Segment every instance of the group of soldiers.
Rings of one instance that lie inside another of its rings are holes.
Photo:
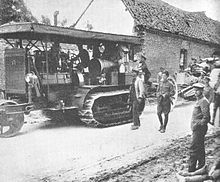
[[[191,122],[192,138],[191,144],[189,150],[188,172],[182,172],[178,173],[178,179],[181,181],[203,181],[205,180],[220,181],[220,144],[219,140],[220,136],[217,136],[216,149],[216,160],[210,170],[207,167],[205,163],[205,136],[207,132],[208,128],[208,123],[213,125],[215,120],[217,110],[220,106],[220,74],[219,74],[217,83],[215,85],[212,89],[209,84],[210,78],[205,76],[204,79],[197,83],[193,85],[195,92],[196,99],[197,99],[193,110]],[[168,122],[168,119],[171,108],[171,98],[175,93],[174,86],[169,80],[168,82],[169,72],[162,67],[158,75],[158,84],[156,96],[157,96],[157,114],[160,124],[159,130],[161,133],[165,133]],[[131,127],[132,130],[138,129],[140,126],[140,121],[139,117],[144,109],[145,103],[145,99],[144,82],[142,78],[145,73],[142,69],[134,69],[135,77],[133,80],[130,91],[132,104],[133,118],[133,124]],[[214,102],[213,116],[211,121],[210,110],[210,103]],[[142,55],[142,62],[147,59]],[[161,117],[163,113],[164,117]]]
[[[132,130],[138,129],[140,126],[140,121],[139,117],[143,111],[145,104],[145,96],[146,98],[145,88],[144,84],[148,84],[149,80],[149,79],[151,75],[146,65],[146,57],[143,55],[141,55],[140,65],[139,69],[133,69],[134,74],[135,78],[134,77],[133,82],[131,88],[131,97],[133,112],[133,124],[131,127]],[[160,124],[160,126],[159,130],[161,133],[165,133],[168,122],[168,119],[171,108],[171,97],[175,94],[174,87],[171,82],[168,81],[169,73],[168,71],[162,68],[161,67],[161,71],[159,74],[157,92],[157,113]],[[162,114],[164,114],[164,118],[163,119]]]

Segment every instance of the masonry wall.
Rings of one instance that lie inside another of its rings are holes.
[[[194,57],[198,59],[199,59],[199,57],[203,58],[206,57],[210,57],[215,50],[216,50],[214,46],[206,45],[201,43],[197,43],[192,41],[182,40],[184,39],[169,36],[151,33],[146,33],[143,37],[144,41],[143,43],[142,50],[146,56],[147,58],[147,64],[152,74],[152,81],[156,79],[156,76],[159,71],[160,67],[164,67],[166,69],[172,74],[179,71],[180,51],[182,49],[186,49],[187,51],[187,65],[191,62],[191,58]]]

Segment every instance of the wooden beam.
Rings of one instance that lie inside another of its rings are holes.
[[[7,40],[9,39],[4,38],[5,41],[14,48],[14,45],[9,41]]]

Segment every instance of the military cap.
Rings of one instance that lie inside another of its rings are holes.
[[[169,77],[169,72],[166,70],[165,70],[161,73],[164,74],[168,77]]]

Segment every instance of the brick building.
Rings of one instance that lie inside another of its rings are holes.
[[[110,33],[129,34],[135,34],[142,37],[143,40],[142,51],[147,57],[147,63],[154,79],[161,66],[166,68],[172,73],[179,71],[181,61],[183,62],[183,66],[186,67],[190,62],[192,57],[198,58],[201,57],[209,57],[220,50],[220,22],[212,20],[206,16],[204,12],[187,12],[170,5],[160,0],[113,0],[110,2],[107,0],[95,0],[93,3],[80,21],[76,28],[82,29],[86,27],[82,24],[86,21],[92,24],[95,31],[101,31]],[[102,5],[102,17],[97,11],[97,7],[99,10]],[[97,18],[93,15],[97,13]],[[104,3],[107,7],[103,7]],[[102,21],[97,20],[102,18]]]

